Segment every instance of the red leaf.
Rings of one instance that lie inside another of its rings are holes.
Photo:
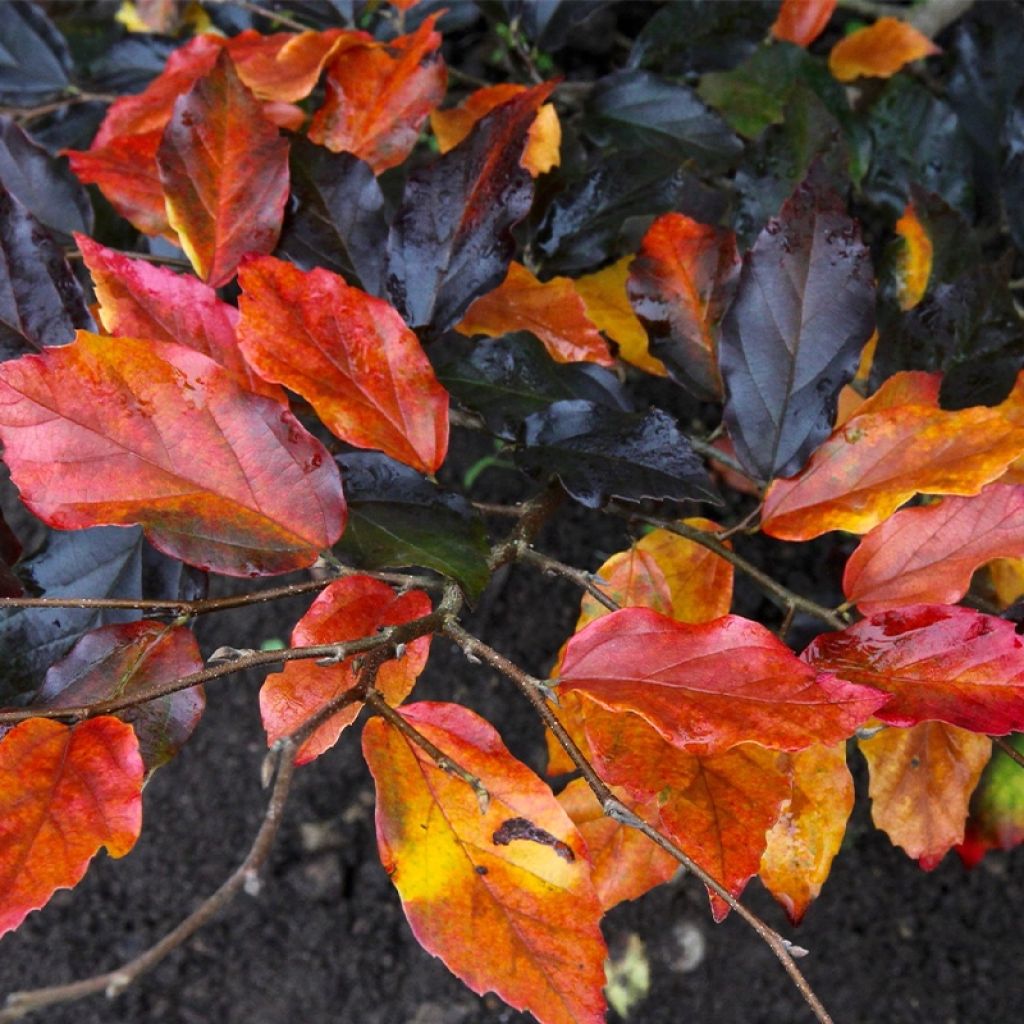
[[[400,624],[430,614],[432,602],[424,592],[413,590],[397,596],[387,584],[367,576],[352,576],[336,581],[323,591],[296,625],[291,638],[292,648],[348,641],[373,635],[383,626]],[[290,733],[337,696],[354,686],[359,681],[355,655],[333,666],[319,666],[308,660],[287,662],[283,671],[269,675],[260,691],[260,710],[269,746]],[[428,659],[430,635],[410,641],[402,658],[386,661],[379,670],[376,686],[390,704],[397,705],[407,697]],[[357,717],[361,704],[353,704],[339,712],[316,730],[297,751],[295,764],[306,764],[334,745],[343,730]]]
[[[433,29],[440,14],[435,13],[424,20],[414,33],[394,39],[387,46],[375,43],[345,48],[328,67],[326,100],[314,116],[309,131],[312,140],[336,152],[351,152],[371,166],[376,174],[401,163],[415,146],[422,125],[430,112],[443,101],[447,82],[447,70],[439,52],[441,35]]]
[[[29,719],[14,727],[0,742],[0,936],[18,927],[29,912],[45,905],[57,889],[73,887],[81,880],[92,857],[104,845],[112,857],[122,857],[132,849],[141,829],[141,796],[143,768],[133,727],[112,717],[98,717],[70,727],[48,719]]]
[[[59,529],[140,523],[156,547],[186,562],[231,575],[280,573],[307,566],[339,537],[346,514],[337,467],[324,448],[280,405],[241,389],[224,369],[196,351],[172,344],[102,337],[79,331],[77,342],[0,365],[0,433],[11,474],[27,505],[48,524]]]
[[[891,725],[908,726],[927,721],[941,721],[972,731],[996,735],[1024,729],[1024,639],[1015,633],[1014,623],[958,606],[918,605],[907,608],[878,613],[839,632],[820,634],[801,655],[808,663],[851,682],[873,686],[893,695],[891,700],[876,712],[878,718]]]
[[[164,132],[157,157],[170,222],[199,276],[216,288],[231,279],[243,254],[251,252],[269,253],[277,243],[289,188],[288,143],[263,115],[261,106],[238,76],[228,54],[221,53],[212,71],[175,102],[174,112]]]
[[[949,497],[937,504],[900,510],[869,533],[850,557],[844,573],[843,586],[846,597],[866,615],[898,606],[923,603],[954,604],[969,590],[974,571],[983,564],[998,557],[1024,557],[1024,487],[991,484],[975,497]]]
[[[605,1007],[603,962],[607,952],[598,924],[602,911],[590,875],[585,842],[546,784],[507,752],[494,728],[468,709],[454,704],[418,703],[398,712],[445,754],[484,783],[491,800],[483,812],[472,787],[439,769],[427,754],[379,718],[369,720],[363,734],[363,750],[377,786],[377,837],[382,861],[401,898],[416,939],[477,993],[493,990],[513,1008],[529,1010],[541,1024],[601,1024]]]
[[[265,381],[247,364],[239,349],[236,333],[239,315],[235,307],[218,299],[215,291],[189,274],[178,274],[166,268],[153,265],[144,260],[131,259],[76,232],[74,237],[92,277],[103,327],[112,335],[176,342],[199,351],[224,367],[240,385],[285,405],[286,398],[280,387]]]
[[[205,665],[194,635],[185,627],[145,620],[104,626],[84,634],[69,654],[50,667],[36,701],[43,707],[76,707],[124,696],[141,696],[161,685],[201,671]],[[203,687],[199,685],[164,696],[118,713],[117,717],[133,726],[147,773],[170,761],[187,741],[201,718],[206,703]]]
[[[859,741],[869,768],[872,818],[876,826],[927,870],[934,869],[951,847],[963,841],[970,798],[991,755],[991,739],[939,722],[926,722],[907,729],[889,728],[868,740]]]
[[[819,36],[828,23],[837,4],[837,0],[783,0],[777,17],[771,29],[772,36],[777,39],[790,42],[802,47],[807,47]]]
[[[469,336],[477,334],[495,337],[522,330],[531,332],[541,341],[553,359],[561,363],[587,361],[609,366],[614,362],[607,343],[587,316],[584,303],[570,279],[559,276],[543,283],[521,264],[513,262],[504,281],[499,287],[478,299],[472,304],[456,328],[459,333]]]
[[[699,223],[680,213],[669,213],[657,218],[645,235],[638,255],[631,265],[627,289],[632,306],[650,336],[653,354],[662,360],[676,380],[703,396],[720,396],[722,388],[717,365],[716,328],[735,290],[740,264],[734,233]]]
[[[308,399],[331,432],[358,447],[376,448],[424,472],[433,474],[445,460],[448,440],[448,394],[438,382],[416,336],[389,304],[346,284],[342,277],[321,268],[307,272],[271,256],[248,260],[240,270],[239,282],[242,289],[239,341],[246,358],[263,377],[283,384]]]
[[[887,700],[882,692],[846,683],[827,672],[820,673],[803,664],[765,627],[737,616],[725,616],[705,624],[680,623],[647,609],[627,608],[596,620],[569,640],[559,682],[560,689],[584,693],[608,709],[635,712],[656,728],[669,743],[692,753],[705,755],[720,752],[747,740],[784,750],[798,750],[816,743],[832,744],[849,736]]]

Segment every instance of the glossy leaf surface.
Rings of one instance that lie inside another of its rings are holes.
[[[132,726],[111,717],[98,717],[70,727],[49,719],[30,719],[19,724],[0,740],[0,935],[17,928],[29,912],[45,905],[57,889],[74,887],[83,876],[91,858],[104,845],[113,857],[122,857],[132,849],[141,829],[141,793],[144,770]]]
[[[177,101],[160,143],[157,160],[167,205],[167,217],[199,276],[215,288],[231,279],[242,256],[250,252],[268,253],[276,246],[289,189],[288,142],[280,137],[278,129],[262,115],[262,107],[239,77],[227,53],[220,54],[213,69]]]
[[[103,626],[84,635],[66,657],[52,665],[34,702],[45,707],[75,707],[128,696],[141,696],[163,684],[200,672],[206,666],[193,633],[187,628],[154,621],[143,621]],[[200,684],[117,713],[117,717],[133,726],[147,774],[171,760],[190,737],[206,708],[204,690]]]
[[[928,871],[937,866],[949,849],[963,840],[970,798],[990,757],[992,744],[988,737],[940,722],[925,722],[906,729],[886,728],[870,739],[860,741],[860,748],[868,762],[873,822]]]
[[[373,42],[345,48],[328,67],[326,100],[314,116],[308,132],[311,140],[336,152],[348,151],[368,163],[377,174],[402,162],[416,143],[420,129],[427,116],[443,100],[447,79],[446,68],[438,50],[442,37],[434,29],[438,13],[424,19],[414,34],[399,37],[384,45]]]
[[[372,635],[381,628],[428,615],[431,610],[430,598],[422,591],[410,590],[399,596],[385,583],[367,576],[350,576],[334,582],[319,595],[294,628],[290,641],[293,648],[353,640]],[[355,655],[334,665],[320,666],[313,659],[287,662],[283,671],[269,674],[260,691],[260,711],[269,746],[295,730],[328,703],[358,683],[359,673]],[[410,641],[403,657],[382,663],[374,684],[389,704],[399,704],[407,697],[428,659],[430,635]],[[297,750],[295,764],[305,764],[335,745],[342,731],[357,718],[362,705],[355,703],[342,710],[319,727]]]
[[[344,473],[350,517],[340,550],[365,569],[417,566],[433,569],[459,582],[471,601],[479,596],[491,575],[486,562],[489,550],[484,524],[468,501],[460,495],[445,491],[410,468],[375,453],[356,453],[338,457]]]
[[[438,333],[458,322],[472,301],[501,283],[516,247],[510,229],[527,215],[533,195],[532,179],[519,165],[531,123],[553,86],[549,84],[528,89],[482,119],[462,144],[429,165],[411,173],[388,239],[389,274],[386,282],[389,296],[411,327],[429,326]]]
[[[47,523],[63,530],[89,526],[141,524],[156,547],[191,564],[234,575],[282,572],[312,564],[320,550],[336,541],[344,522],[344,504],[337,470],[325,449],[276,403],[242,390],[221,367],[197,352],[173,344],[106,338],[81,332],[76,343],[0,366],[0,431],[11,472],[26,504]],[[104,459],[117,472],[97,473],[96,464]],[[54,478],[53,465],[61,465],[59,480]]]
[[[717,357],[726,392],[725,420],[742,465],[763,480],[794,474],[832,429],[838,392],[855,374],[860,352],[874,330],[874,282],[869,253],[838,195],[811,177],[801,184],[744,258],[734,300],[722,323]]]
[[[1024,640],[1014,631],[1014,623],[959,606],[920,605],[878,613],[838,632],[820,634],[800,656],[811,665],[849,681],[874,687],[893,695],[875,714],[887,724],[905,727],[927,721],[938,721],[976,732],[1001,735],[1024,728]]]
[[[613,360],[607,344],[586,314],[584,302],[569,278],[557,277],[542,283],[520,263],[513,262],[504,281],[499,287],[476,300],[470,307],[456,329],[467,337],[479,334],[494,337],[518,331],[528,331],[542,341],[551,357],[558,362],[594,362],[600,365],[611,365]]]
[[[759,624],[731,614],[704,624],[682,624],[648,609],[627,608],[598,619],[569,640],[560,676],[560,689],[582,693],[610,710],[631,711],[647,720],[667,741],[682,750],[703,755],[721,752],[743,742],[757,742],[793,752],[817,743],[831,744],[847,737],[887,700],[883,692],[839,679],[828,670],[816,671],[796,658],[773,634]]]
[[[834,746],[813,746],[792,755],[793,788],[791,797],[767,835],[767,843],[758,872],[761,882],[784,908],[790,920],[796,925],[802,920],[810,904],[819,894],[842,843],[855,797],[853,780],[847,766],[846,745],[841,743]]]
[[[657,408],[645,414],[618,413],[586,401],[561,401],[525,420],[522,447],[516,451],[517,464],[531,472],[556,472],[564,487],[576,500],[590,508],[598,508],[613,496],[636,501],[646,497],[680,500],[691,499],[715,502],[720,501],[701,463],[671,417]]]
[[[426,473],[434,473],[444,461],[448,444],[448,395],[438,382],[415,334],[388,303],[348,285],[342,277],[320,268],[306,272],[285,261],[267,256],[245,260],[238,275],[242,291],[239,343],[247,361],[266,379],[283,384],[308,400],[329,430],[340,438],[359,447],[375,448]]]
[[[416,939],[477,993],[493,990],[511,1007],[530,1010],[542,1024],[601,1024],[605,1005],[603,995],[605,946],[598,924],[602,911],[591,877],[584,840],[545,783],[508,753],[494,729],[468,709],[453,704],[421,703],[400,709],[402,716],[456,762],[479,778],[491,797],[484,812],[471,786],[441,771],[421,749],[376,717],[363,732],[363,748],[377,787],[377,833],[382,862],[398,890]]]
[[[192,348],[223,366],[242,387],[285,404],[285,397],[281,389],[259,377],[245,360],[238,346],[237,330],[239,315],[235,307],[219,299],[213,289],[189,274],[179,274],[141,259],[132,259],[98,244],[82,235],[75,235],[75,241],[91,274],[99,308],[99,318],[105,330],[115,336],[173,342]]]
[[[733,233],[698,223],[683,214],[670,213],[659,217],[645,234],[639,253],[629,270],[628,295],[636,313],[649,334],[652,353],[664,362],[674,379],[701,397],[714,397],[722,394],[717,362],[717,326],[734,292],[740,262]]]
[[[835,528],[863,534],[881,523],[916,493],[975,495],[1004,472],[1008,465],[1024,451],[1024,425],[1015,424],[1004,409],[978,407],[950,412],[938,408],[938,379],[934,376],[907,373],[894,376],[815,452],[805,469],[793,479],[775,481],[766,496],[761,528],[772,537],[789,540],[808,540]]]
[[[975,497],[947,497],[937,504],[900,510],[866,535],[846,564],[843,581],[844,594],[865,614],[905,605],[922,603],[955,604],[968,592],[975,569],[998,557],[1024,558],[1024,487],[991,484]]]
[[[941,52],[937,46],[910,23],[891,17],[882,17],[870,26],[855,31],[838,42],[829,53],[829,67],[835,77],[844,83],[862,76],[888,78],[908,63]]]

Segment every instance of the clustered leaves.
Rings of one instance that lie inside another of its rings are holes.
[[[581,24],[617,18],[617,6],[397,3],[298,9],[274,19],[253,6],[137,4],[118,15],[152,56],[128,85],[80,57],[39,6],[13,2],[0,25],[0,97],[21,113],[0,119],[0,424],[4,463],[43,542],[28,554],[5,523],[0,530],[0,935],[80,879],[97,850],[126,855],[141,831],[143,782],[182,750],[205,709],[204,684],[251,665],[276,663],[258,703],[283,794],[294,766],[325,755],[366,710],[361,746],[376,786],[378,848],[417,940],[466,983],[550,1024],[604,1020],[604,912],[671,879],[681,863],[700,873],[719,921],[756,875],[797,924],[825,884],[855,799],[847,748],[863,752],[875,825],[929,870],[954,846],[967,864],[1023,841],[1024,642],[1016,629],[1024,586],[1024,337],[1009,281],[1021,271],[1024,124],[1016,15],[1005,5],[982,5],[952,28],[911,7],[860,25],[827,0],[652,7],[630,50],[606,61],[595,81],[567,81],[554,72]],[[463,631],[457,618],[512,561],[562,574],[584,588],[578,620],[545,683]],[[548,782],[510,754],[494,726],[457,702],[408,702],[437,633],[516,681],[548,726]],[[279,595],[317,592],[280,653],[226,648],[204,657],[190,630],[195,614]],[[625,519],[630,542],[592,572],[565,566],[531,546],[563,498]],[[837,531],[846,569],[838,579],[803,595],[769,572],[773,541],[800,543]],[[267,595],[207,599],[207,574],[255,578],[310,571]],[[514,473],[518,506],[473,503],[473,478],[488,466]],[[733,585],[748,579],[784,610],[782,622],[733,614]],[[483,80],[445,59],[481,38],[498,48]],[[458,482],[473,431],[496,447]],[[765,925],[761,933],[799,978],[783,940]],[[95,98],[106,77],[123,96]]]

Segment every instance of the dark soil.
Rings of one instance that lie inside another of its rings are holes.
[[[476,998],[415,943],[375,851],[372,786],[353,729],[333,751],[301,771],[259,896],[242,896],[224,915],[112,1003],[100,997],[40,1014],[47,1024],[487,1024],[525,1020],[492,997]],[[946,1024],[1014,1020],[1024,1002],[1018,929],[1024,898],[1024,852],[991,855],[970,874],[952,856],[928,875],[871,826],[861,781],[861,799],[827,888],[801,928],[793,930],[756,882],[746,896],[751,906],[811,953],[802,961],[809,979],[838,1021]],[[100,856],[76,891],[61,894],[1,943],[0,992],[79,978],[117,965],[151,943],[216,887],[244,855],[262,814],[265,797],[257,780],[265,746],[256,704],[259,677],[222,679],[209,690],[210,708],[195,737],[173,764],[157,773],[145,794],[146,829],[135,851],[121,863]],[[804,1021],[812,1018],[774,957],[739,919],[712,925],[703,888],[685,877],[609,914],[605,930],[614,955],[633,933],[641,938],[651,967],[649,994],[629,1015],[638,1024]],[[578,597],[568,585],[517,567],[493,584],[469,623],[483,638],[532,671],[542,673],[573,625]],[[413,697],[463,701],[496,722],[513,752],[542,770],[541,732],[524,701],[495,672],[468,664],[445,642],[435,641],[429,666]],[[592,569],[627,540],[622,525],[566,508],[538,546]],[[198,629],[205,653],[219,645],[254,646],[271,637],[285,637],[308,601],[207,618]],[[824,576],[833,577],[834,543],[799,556]],[[741,588],[737,608],[749,615],[773,615],[755,594]],[[775,560],[788,550],[753,547],[750,556]],[[813,594],[815,581],[804,574],[792,583]]]

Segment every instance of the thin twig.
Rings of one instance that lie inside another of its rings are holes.
[[[105,993],[111,999],[180,946],[216,915],[243,889],[252,889],[258,882],[258,873],[269,855],[278,831],[293,777],[293,748],[289,746],[281,750],[276,769],[276,778],[261,825],[247,855],[228,879],[192,913],[155,944],[138,956],[111,971],[72,983],[13,993],[7,997],[5,1007],[0,1010],[0,1024],[14,1021],[28,1013],[53,1004],[71,1002],[94,994]]]
[[[805,1000],[822,1024],[832,1024],[832,1019],[797,966],[784,939],[765,922],[737,900],[733,894],[695,862],[670,839],[648,823],[639,818],[616,798],[545,701],[535,680],[498,652],[473,636],[456,623],[450,622],[443,631],[470,657],[485,661],[513,681],[531,704],[573,762],[609,817],[642,832],[713,891],[747,922],[778,958]]]
[[[1003,737],[991,737],[994,743],[1004,754],[1012,759],[1019,767],[1024,768],[1024,755],[1019,751],[1008,741]]]
[[[492,572],[519,557],[522,550],[529,545],[540,530],[564,499],[564,492],[559,484],[553,481],[541,492],[521,505],[521,511],[517,522],[507,537],[492,548],[488,561],[489,568]]]
[[[762,503],[759,502],[757,506],[753,509],[741,520],[733,526],[715,534],[719,541],[724,542],[736,534],[742,532],[754,533],[758,531],[759,527],[750,528],[752,524],[758,519],[761,513]]]
[[[518,518],[522,513],[522,507],[518,505],[509,505],[477,501],[473,501],[472,504],[475,509],[483,514],[503,517]]]
[[[761,482],[741,465],[737,459],[720,450],[710,443],[693,437],[688,437],[688,441],[694,450],[705,457],[716,461],[761,487]]]
[[[714,552],[751,578],[763,591],[785,611],[792,607],[813,616],[826,623],[835,630],[843,630],[847,624],[833,611],[808,598],[803,597],[778,582],[716,539],[714,535],[682,522],[675,522],[648,515],[626,507],[610,504],[608,510],[625,518],[639,521],[668,530],[695,542]]]
[[[591,574],[563,563],[530,547],[523,547],[518,555],[520,560],[536,566],[546,573],[564,577],[583,589],[607,609],[611,611],[619,611],[620,605],[596,585]]]
[[[310,31],[310,26],[304,24],[285,14],[280,13],[274,9],[265,7],[250,0],[212,0],[216,3],[227,4],[241,8],[300,33]]]
[[[77,92],[54,101],[33,107],[0,107],[0,114],[23,121],[34,120],[74,105],[89,102],[96,102],[111,103],[120,97],[116,95],[85,92]]]

